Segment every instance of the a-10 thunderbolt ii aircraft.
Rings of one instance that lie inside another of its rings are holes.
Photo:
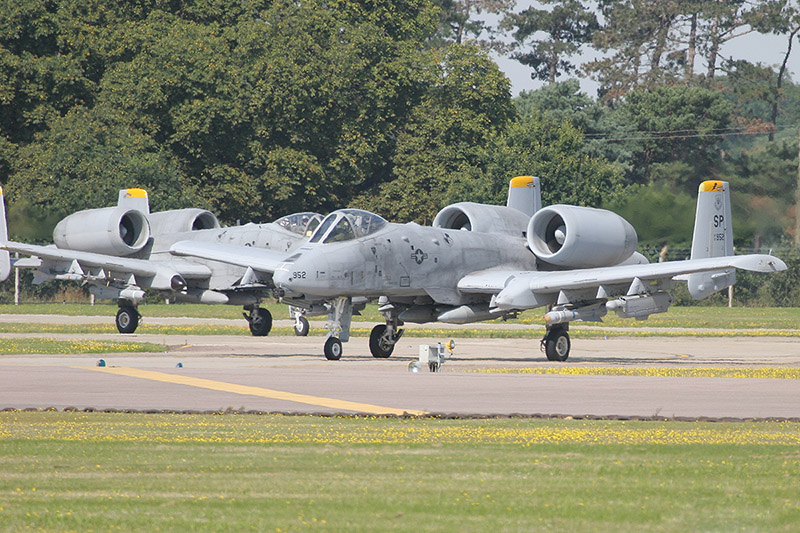
[[[674,299],[669,292],[677,281],[687,281],[690,293],[698,300],[735,283],[735,268],[761,272],[778,272],[787,269],[782,260],[767,254],[734,255],[728,182],[707,181],[700,184],[690,260],[651,264],[637,251],[637,233],[623,217],[606,210],[567,205],[554,205],[540,209],[537,202],[523,202],[520,211],[511,200],[507,207],[466,203],[454,204],[440,211],[431,227],[390,223],[375,214],[353,209],[337,210],[324,219],[309,241],[287,257],[269,251],[228,247],[187,241],[176,243],[171,249],[177,254],[213,258],[252,269],[257,275],[270,275],[283,302],[308,307],[327,301],[332,309],[324,353],[328,359],[338,359],[342,352],[341,341],[348,340],[353,297],[380,297],[379,304],[386,323],[375,326],[370,335],[370,350],[375,357],[389,357],[401,334],[403,322],[431,322],[464,323],[513,316],[522,310],[545,306],[546,333],[541,343],[549,360],[564,361],[570,354],[569,322],[575,320],[599,321],[611,309],[624,318],[646,319],[649,315],[666,311]],[[538,184],[531,178],[514,178],[510,191]]]
[[[186,239],[251,247],[262,247],[286,254],[304,242],[323,218],[317,213],[298,213],[286,216],[272,223],[222,227],[214,214],[206,210],[193,208],[150,213],[147,191],[137,188],[121,189],[117,206],[79,211],[61,220],[54,230],[54,246],[40,246],[8,241],[4,199],[1,203],[2,219],[0,249],[5,250],[0,259],[0,279],[6,279],[12,262],[15,266],[34,268],[34,284],[54,279],[83,281],[97,298],[117,300],[119,307],[116,317],[116,326],[121,333],[134,333],[139,323],[138,305],[149,291],[155,291],[174,301],[244,306],[251,333],[256,336],[268,335],[272,325],[272,317],[268,310],[258,306],[263,297],[271,298],[272,286],[259,283],[248,269],[213,261],[177,258],[168,251],[172,244]],[[297,334],[306,334],[309,322],[302,314],[293,312]],[[7,252],[17,252],[34,257],[11,260]]]

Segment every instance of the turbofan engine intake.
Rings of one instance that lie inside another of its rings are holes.
[[[537,258],[551,265],[572,268],[587,268],[613,266],[623,262],[634,253],[639,240],[634,229],[625,219],[614,213],[606,210],[566,205],[553,205],[540,210],[531,218],[527,228],[527,240],[530,248]]]
[[[118,256],[126,256],[137,252],[142,249],[150,238],[150,228],[144,213],[138,210],[121,207],[104,208],[79,211],[62,219],[55,227],[53,237],[56,246],[60,248]]]

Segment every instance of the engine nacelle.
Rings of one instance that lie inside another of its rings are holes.
[[[161,235],[186,232],[199,230],[214,229],[221,227],[217,218],[212,212],[197,208],[181,209],[150,213],[148,216],[152,235]]]
[[[433,227],[444,229],[464,230],[487,233],[500,233],[508,235],[523,236],[528,223],[529,217],[516,209],[503,206],[490,205],[468,202],[461,202],[444,207],[436,216],[433,222]]]
[[[553,205],[540,210],[531,218],[527,228],[528,245],[537,258],[552,265],[573,268],[587,268],[611,266],[623,262],[633,254],[638,244],[638,240],[635,230],[625,219],[610,211],[584,207],[565,205]]]
[[[53,233],[53,238],[57,247],[67,249],[119,256],[126,256],[137,252],[143,248],[150,238],[150,228],[145,214],[138,210],[121,207],[107,207],[80,211],[66,217],[57,224]]]

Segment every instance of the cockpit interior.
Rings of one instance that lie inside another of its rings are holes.
[[[283,216],[274,223],[293,233],[306,236],[310,236],[319,225],[323,218],[320,214],[312,212],[304,212]]]

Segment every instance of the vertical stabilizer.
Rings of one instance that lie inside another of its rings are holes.
[[[138,188],[131,188],[127,189],[123,189],[119,191],[118,206],[140,211],[146,214],[150,214],[148,194],[144,189]]]
[[[8,242],[8,234],[6,214],[5,204],[5,200],[2,189],[0,186],[0,242],[4,243]],[[10,254],[8,250],[0,250],[0,281],[4,281],[8,278],[11,269]]]
[[[522,212],[529,216],[533,216],[541,207],[540,178],[531,176],[519,176],[510,180],[507,204],[507,207],[513,208]]]
[[[728,182],[720,181],[704,181],[699,188],[697,206],[691,253],[691,259],[730,256],[734,255],[730,194]],[[722,271],[692,274],[688,276],[688,287],[691,294],[695,299],[702,299],[735,283],[735,269]]]

